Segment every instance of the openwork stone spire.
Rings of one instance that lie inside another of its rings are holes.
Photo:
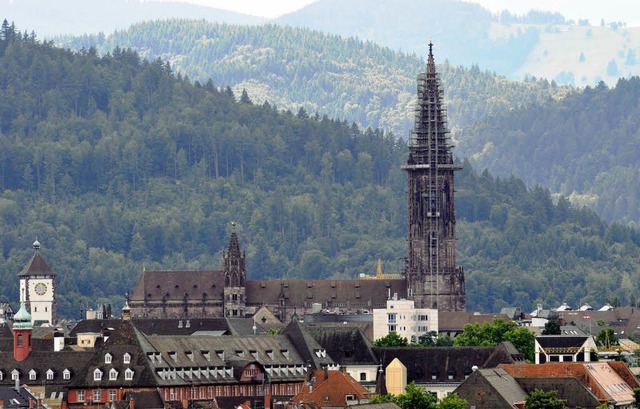
[[[436,308],[447,311],[465,310],[464,274],[462,268],[456,266],[455,212],[454,205],[454,171],[462,167],[454,164],[441,83],[437,73],[433,55],[433,45],[430,41],[426,71],[417,76],[417,101],[414,126],[409,139],[409,154],[407,165],[403,166],[408,176],[408,257],[406,274],[409,296],[414,299],[417,308]]]

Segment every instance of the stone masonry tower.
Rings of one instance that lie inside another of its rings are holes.
[[[456,250],[454,192],[454,171],[461,169],[460,165],[454,164],[448,132],[442,89],[433,58],[433,44],[429,42],[429,52],[426,72],[418,74],[417,83],[417,103],[415,113],[415,123],[409,139],[409,154],[407,165],[403,166],[408,176],[408,258],[406,268],[407,289],[409,297],[414,300],[416,308],[436,308],[443,311],[465,311],[464,269],[456,265]]]

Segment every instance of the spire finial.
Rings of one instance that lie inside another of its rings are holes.
[[[33,243],[33,247],[35,251],[35,252],[39,252],[40,247],[41,245],[36,236],[36,238],[34,242]]]
[[[234,221],[231,222],[232,232],[235,233],[236,233],[236,222]]]
[[[429,46],[429,50],[427,66],[427,73],[435,73],[435,64],[433,54],[433,43],[431,39],[430,40],[428,46]]]

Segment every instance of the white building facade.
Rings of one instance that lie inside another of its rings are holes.
[[[417,342],[420,336],[428,333],[432,331],[438,332],[438,309],[416,309],[413,300],[399,299],[395,296],[387,301],[386,309],[373,309],[373,339],[376,340],[386,336],[393,331],[400,336],[406,338],[410,342]]]

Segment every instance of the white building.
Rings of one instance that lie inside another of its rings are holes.
[[[413,341],[417,342],[420,336],[428,333],[432,331],[438,332],[438,309],[416,309],[413,300],[402,299],[398,299],[395,293],[392,299],[387,300],[387,304],[386,309],[373,309],[373,339],[376,340],[385,336],[392,332],[396,332],[400,336],[406,338],[411,342]]]

